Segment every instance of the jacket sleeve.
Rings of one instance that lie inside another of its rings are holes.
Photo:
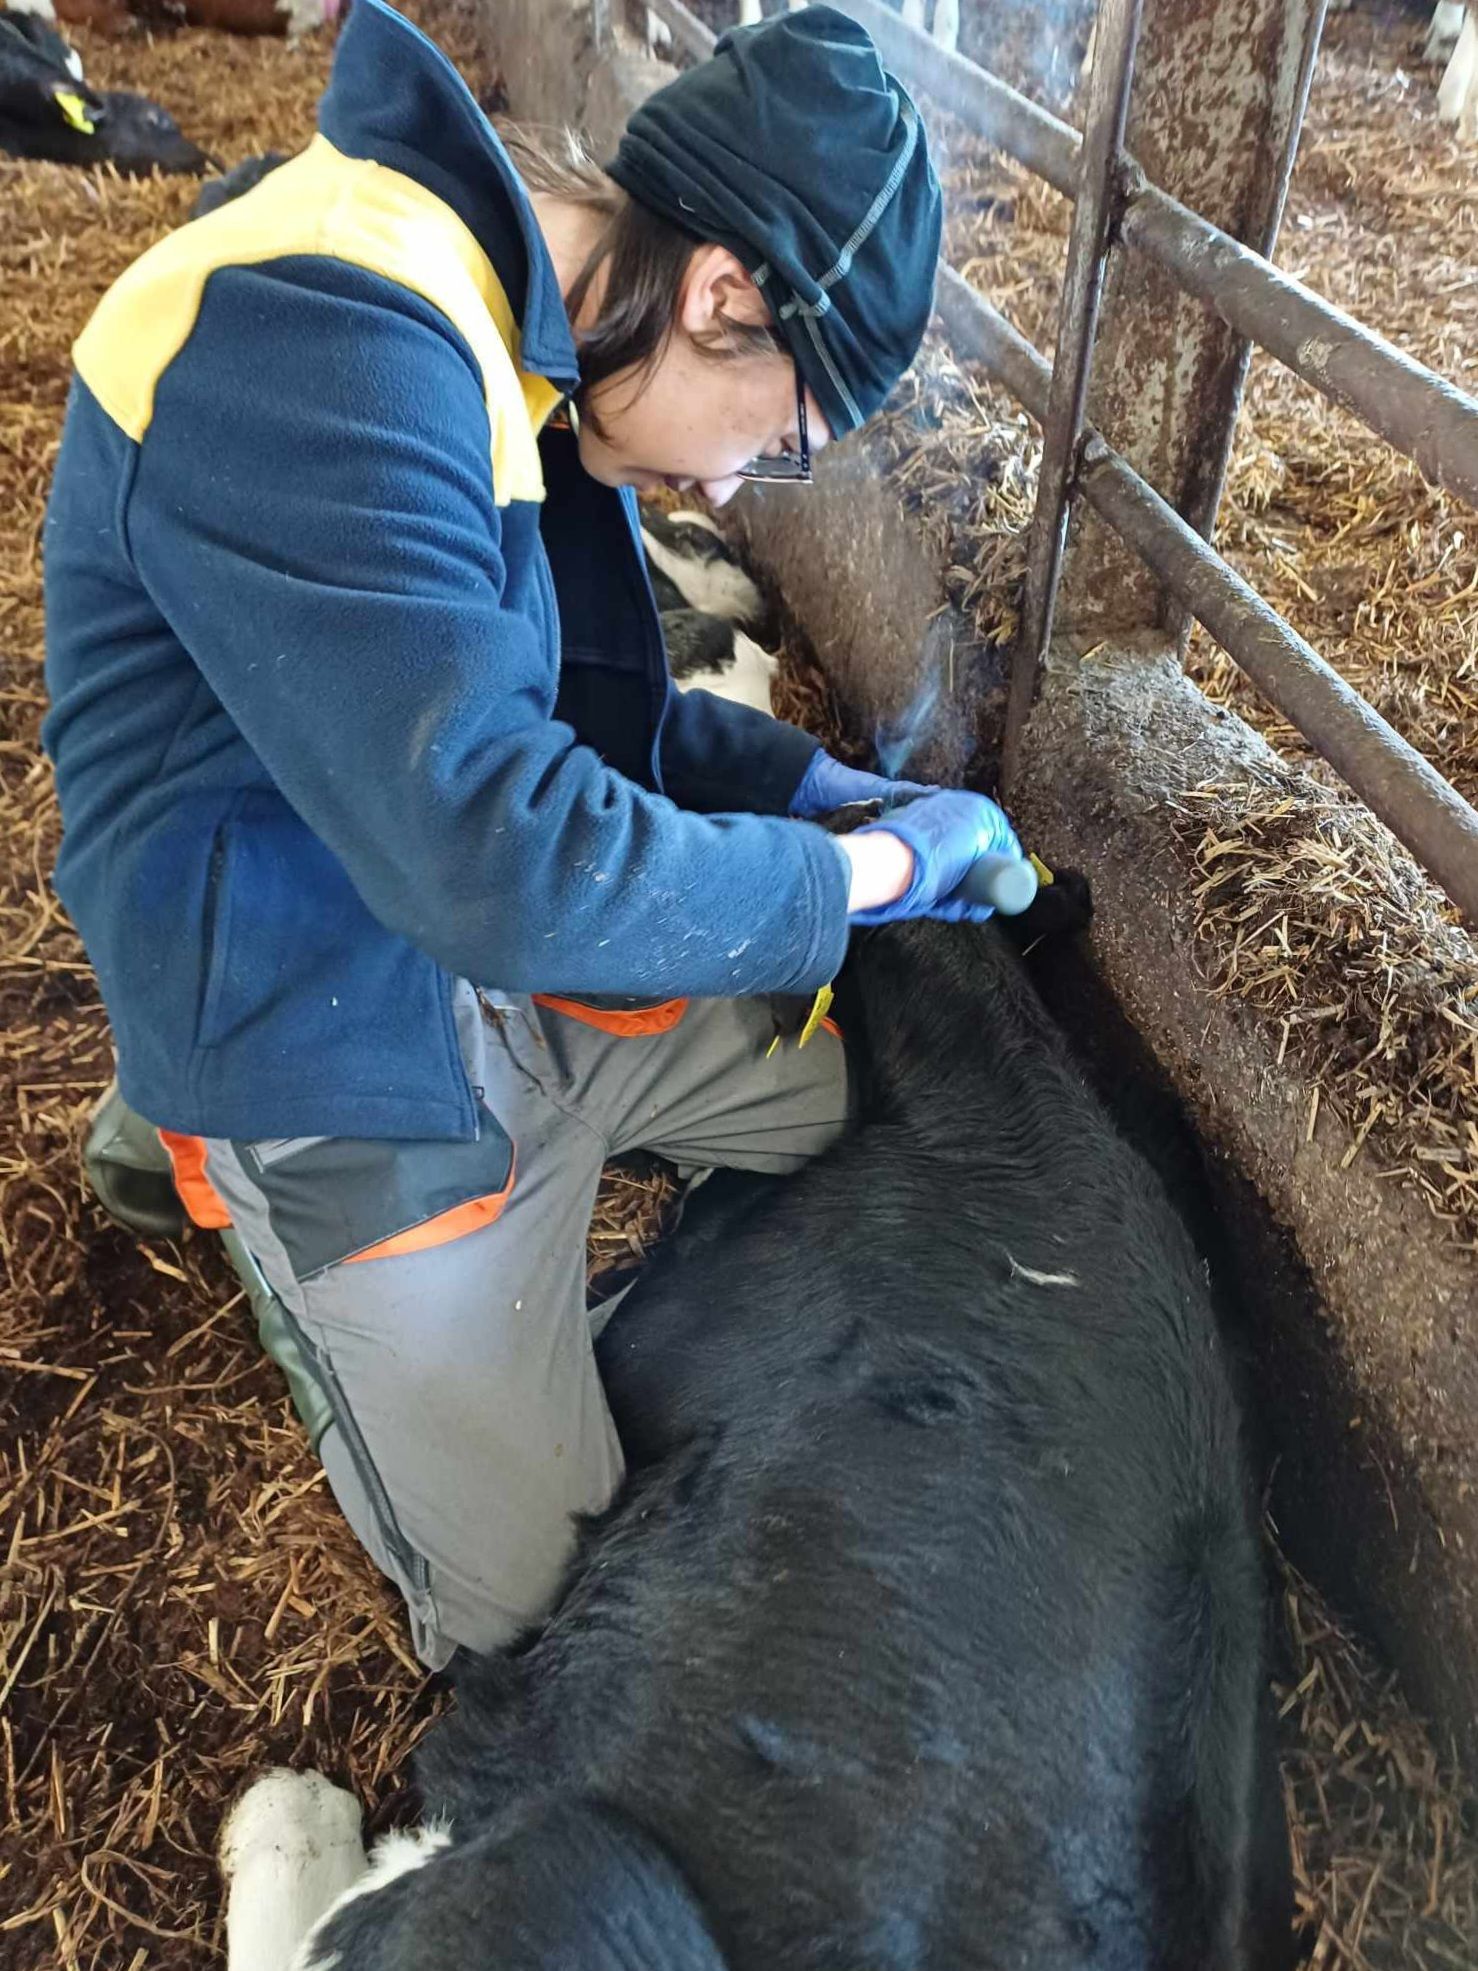
[[[835,843],[810,825],[755,815],[692,814],[618,776],[551,715],[557,675],[533,511],[495,505],[489,469],[490,426],[479,375],[467,349],[436,312],[391,282],[310,260],[213,275],[191,338],[161,379],[129,495],[125,524],[138,576],[284,797],[341,861],[372,913],[456,973],[510,989],[712,996],[814,988],[835,974],[846,946],[846,881]]]
[[[662,762],[664,784],[681,806],[705,813],[731,810],[784,815],[820,743],[812,736],[757,709],[699,690],[673,693],[663,731]]]

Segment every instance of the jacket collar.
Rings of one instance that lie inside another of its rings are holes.
[[[453,65],[418,28],[382,0],[354,0],[337,46],[328,88],[319,108],[320,132],[343,154],[380,163],[414,180],[449,206],[472,232],[499,276],[520,327],[519,365],[569,389],[579,380],[576,353],[557,278],[524,187],[496,133]]]

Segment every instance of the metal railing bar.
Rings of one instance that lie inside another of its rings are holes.
[[[1478,811],[1351,686],[1130,467],[1099,440],[1087,442],[1078,486],[1082,497],[1131,545],[1267,698],[1290,721],[1416,857],[1472,922],[1478,925]]]
[[[1478,401],[1155,187],[1149,186],[1128,198],[1121,227],[1123,240],[1164,266],[1183,287],[1337,405],[1349,411],[1415,463],[1430,481],[1478,506]]]
[[[885,62],[911,86],[925,91],[938,105],[1071,198],[1076,192],[1078,155],[1083,141],[1080,133],[991,73],[957,53],[949,53],[878,0],[832,0],[868,30]]]
[[[1128,463],[1091,431],[1086,433],[1077,492],[1141,557],[1275,707],[1279,709],[1425,867],[1470,921],[1478,925],[1478,812],[1264,601]],[[1052,371],[1045,358],[959,275],[943,269],[935,300],[957,354],[980,363],[1041,423],[1049,406]]]
[[[1328,0],[1319,0],[1320,16],[1316,26],[1304,36],[1283,145],[1273,167],[1272,180],[1277,193],[1263,213],[1260,231],[1245,243],[1269,262],[1278,238],[1290,190],[1322,38]],[[1218,444],[1203,448],[1190,497],[1182,502],[1183,514],[1207,540],[1215,539],[1216,521],[1236,442],[1238,418],[1233,416],[1224,419]],[[1246,335],[1237,335],[1228,354],[1229,369],[1224,382],[1228,402],[1241,406],[1254,345]],[[1131,169],[1125,174],[1125,200],[1142,176]]]
[[[717,38],[695,14],[679,0],[643,0],[647,10],[659,17],[671,32],[675,46],[701,62],[712,54]]]
[[[996,380],[1000,381],[1039,424],[1045,425],[1051,385],[1052,365],[1010,322],[953,268],[941,262],[938,270],[934,307],[944,324],[956,354],[980,363]]]
[[[1414,461],[1430,481],[1478,507],[1478,402],[1147,180],[1126,160],[1129,183],[1121,234],[1125,244],[1158,262],[1187,290],[1316,389]],[[1072,197],[1076,194],[1077,132],[961,56],[947,56],[924,35],[874,0],[835,0],[864,24],[905,81],[935,95],[931,77],[942,76],[946,91],[935,99],[986,139]]]
[[[1123,458],[1091,430],[1084,433],[1077,492],[1141,557],[1254,683],[1418,859],[1471,921],[1478,925],[1478,812],[1279,616]],[[1478,502],[1478,404],[1154,187],[1144,186],[1124,215],[1123,231],[1226,319],[1415,459],[1428,477]],[[957,353],[980,363],[1045,427],[1052,406],[1053,366],[957,273],[941,261],[935,303]],[[982,133],[1071,195],[1075,187],[1079,141],[1063,153],[1059,133],[1077,136],[1021,97],[1008,120]],[[968,72],[962,113],[1016,94],[959,57],[950,57],[871,0],[838,0],[868,26],[887,60],[903,36]],[[679,0],[649,0],[679,45],[702,57],[715,39]],[[1390,392],[1389,429],[1369,399]],[[1056,162],[1051,172],[1025,152],[1029,145]]]
[[[1121,183],[1119,167],[1141,17],[1141,0],[1102,0],[1096,24],[1098,53],[1092,71],[1079,170],[1079,191],[1068,245],[1036,503],[1031,526],[1020,632],[1015,647],[1006,718],[1002,770],[1005,786],[1012,786],[1021,741],[1050,643],[1059,577],[1069,521],[1111,229],[1117,216]]]

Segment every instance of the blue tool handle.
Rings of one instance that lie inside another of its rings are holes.
[[[1038,877],[1029,859],[997,853],[987,853],[976,858],[958,887],[957,893],[973,903],[989,905],[1004,915],[1016,915],[1025,911],[1035,899],[1038,888]]]

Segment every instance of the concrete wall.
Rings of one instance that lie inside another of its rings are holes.
[[[1048,858],[1092,876],[1099,909],[1075,1023],[1097,1077],[1131,1118],[1145,1107],[1119,1049],[1095,1045],[1120,1011],[1196,1125],[1200,1167],[1194,1187],[1161,1157],[1167,1182],[1197,1210],[1227,1298],[1246,1324],[1255,1363],[1255,1415],[1277,1460],[1274,1510],[1292,1557],[1377,1637],[1417,1704],[1446,1724],[1478,1767],[1478,1260],[1454,1248],[1422,1207],[1374,1176],[1368,1161],[1342,1167],[1349,1136],[1329,1117],[1305,1140],[1312,1088],[1296,1066],[1278,1062],[1278,1031],[1248,1007],[1209,996],[1194,965],[1192,882],[1172,829],[1167,797],[1200,782],[1271,768],[1272,754],[1237,718],[1211,710],[1184,680],[1163,639],[1107,649],[1083,665],[1060,648],[1026,738],[1020,815],[1027,837]],[[990,756],[977,745],[1000,709],[1001,661],[979,651],[944,605],[943,570],[916,534],[864,434],[826,451],[810,493],[770,488],[736,502],[736,521],[816,647],[857,730],[866,735],[912,700],[931,665],[946,681],[942,714],[919,765],[937,777],[990,776]],[[661,70],[623,46],[595,54],[583,0],[490,0],[488,16],[515,115],[587,122],[603,147]]]
[[[1115,1002],[1188,1108],[1201,1141],[1214,1224],[1204,1240],[1247,1330],[1256,1368],[1255,1417],[1278,1461],[1271,1509],[1292,1556],[1374,1635],[1421,1707],[1446,1722],[1478,1765],[1478,1259],[1449,1241],[1420,1200],[1378,1177],[1371,1155],[1342,1168],[1350,1133],[1325,1107],[1310,1140],[1311,1081],[1280,1055],[1280,1025],[1238,1000],[1209,995],[1193,956],[1193,879],[1170,822],[1176,796],[1202,782],[1270,778],[1277,764],[1267,745],[1235,716],[1207,705],[1173,660],[1150,648],[1103,648],[1091,661],[1055,663],[1029,728],[1023,762],[1020,824],[1047,861],[1088,870],[1095,886],[1092,962]]]

